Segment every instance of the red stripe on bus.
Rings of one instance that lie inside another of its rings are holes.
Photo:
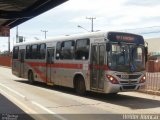
[[[83,68],[83,64],[78,64],[64,63],[56,63],[50,64],[35,62],[27,62],[29,65],[33,67],[33,66],[37,66],[46,67],[46,65],[49,67],[57,68],[70,69],[82,69]],[[89,69],[96,69],[96,70],[100,69],[105,70],[109,70],[109,67],[106,65],[101,65],[103,66],[99,65],[94,65],[90,64],[89,67]]]
[[[33,67],[35,66],[39,66],[46,67],[46,63],[33,62],[25,62],[28,64]]]
[[[44,82],[47,82],[46,73],[41,72],[37,67],[40,67],[38,66],[42,67],[46,67],[46,65],[49,69],[49,67],[53,68],[51,67],[56,68],[61,68],[65,69],[63,68],[72,69],[82,69],[83,67],[83,65],[81,64],[70,64],[66,63],[68,64],[64,63],[58,63],[50,64],[50,65],[45,63],[33,62],[25,62],[30,66],[34,69],[34,70]]]
[[[90,69],[94,69],[99,70],[99,69],[104,70],[109,70],[109,67],[106,65],[94,65],[90,64]]]
[[[33,68],[34,70],[38,75],[44,82],[48,82],[45,80],[47,80],[46,75],[46,73],[41,72],[38,67],[37,69],[36,67],[41,66],[46,66],[46,64],[42,63],[30,62],[26,62],[29,66]]]
[[[82,64],[78,64],[64,63],[56,63],[50,64],[35,62],[28,62],[26,63],[33,67],[34,66],[39,66],[46,67],[46,65],[50,66],[51,64],[51,67],[56,68],[61,68],[74,69],[82,69],[83,67],[83,65]]]
[[[51,64],[51,67],[57,68],[61,68],[74,69],[82,69],[83,68],[82,64],[70,64],[66,63],[68,64],[62,63],[54,63],[56,64]]]
[[[34,67],[33,68],[35,71],[44,82],[46,82],[47,78],[46,79],[46,74],[40,71],[38,68]]]

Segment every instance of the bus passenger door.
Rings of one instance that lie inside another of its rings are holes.
[[[53,47],[51,48],[47,48],[47,58],[46,71],[46,83],[52,85],[53,85],[54,78],[54,74],[53,70],[54,70],[53,66],[54,62],[54,54],[55,48]]]
[[[25,50],[23,49],[21,49],[19,53],[19,59],[20,63],[19,65],[20,69],[19,67],[20,72],[19,70],[20,77],[24,77],[24,64]]]
[[[104,77],[105,73],[104,75],[105,71],[104,69],[105,67],[104,68],[105,62],[105,46],[104,44],[100,44],[96,43],[98,44],[92,44],[91,49],[91,60],[90,64],[91,62],[90,71],[90,77],[91,89],[94,90],[103,91],[104,85],[104,81],[105,79],[104,80],[105,75]]]

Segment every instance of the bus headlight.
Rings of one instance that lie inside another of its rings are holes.
[[[139,83],[144,83],[146,80],[146,76],[143,76],[140,81]]]
[[[119,84],[118,80],[114,77],[110,75],[106,75],[106,76],[111,83],[114,84]]]

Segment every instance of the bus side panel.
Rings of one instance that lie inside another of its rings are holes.
[[[20,77],[20,61],[17,59],[13,59],[12,62],[12,73],[16,76]]]
[[[89,90],[90,86],[89,88],[89,76],[88,67],[88,63],[81,61],[75,61],[73,62],[65,60],[66,61],[62,60],[64,61],[58,61],[58,59],[55,63],[56,68],[54,72],[55,74],[55,80],[54,82],[59,84],[57,85],[60,85],[73,88],[74,87],[73,83],[74,77],[76,74],[81,74],[83,76],[87,90]],[[56,81],[58,82],[55,82]]]
[[[32,71],[34,75],[34,80],[37,81],[42,82],[46,82],[46,63],[41,61],[27,60],[26,59],[25,68],[25,78],[28,78],[29,71]]]

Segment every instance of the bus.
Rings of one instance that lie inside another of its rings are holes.
[[[78,95],[83,95],[87,91],[91,91],[95,92],[117,94],[115,93],[126,91],[135,91],[139,89],[144,87],[146,79],[145,74],[145,65],[147,57],[147,46],[145,46],[145,42],[142,36],[134,34],[122,32],[117,32],[112,31],[108,32],[94,32],[82,34],[68,35],[45,40],[31,41],[33,42],[18,43],[13,47],[12,68],[12,73],[19,77],[28,79],[29,83],[32,84],[36,81],[43,82],[49,85],[54,85],[63,86],[67,87],[74,88]]]

